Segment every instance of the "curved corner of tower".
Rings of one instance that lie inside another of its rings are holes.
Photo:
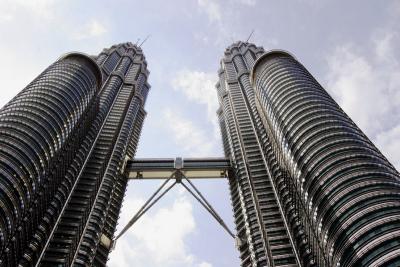
[[[101,88],[103,79],[103,75],[99,66],[95,60],[90,56],[86,54],[81,52],[77,52],[73,51],[74,52],[70,52],[66,53],[59,57],[57,61],[65,60],[66,59],[75,60],[89,66],[89,67],[93,72],[96,78],[98,86],[97,87],[98,91]]]
[[[280,57],[278,56],[285,57],[290,57],[296,60],[296,57],[291,53],[285,50],[281,49],[272,49],[268,51],[267,51],[256,60],[251,70],[250,77],[251,84],[254,85],[254,77],[256,69],[261,63],[273,58]]]

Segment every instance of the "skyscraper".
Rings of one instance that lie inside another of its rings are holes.
[[[302,65],[289,53],[278,50],[267,52],[253,44],[238,42],[228,48],[222,61],[217,88],[220,106],[218,114],[226,159],[130,161],[134,156],[145,115],[144,107],[149,89],[147,65],[141,48],[129,43],[115,45],[93,57],[78,53],[71,53],[63,56],[48,68],[0,110],[0,266],[105,266],[114,238],[114,233],[129,176],[143,176],[140,166],[161,175],[159,170],[176,172],[176,182],[181,183],[183,172],[189,178],[217,172],[218,177],[229,173],[230,190],[237,232],[237,242],[243,266],[400,266],[400,175],[372,143]],[[235,238],[210,205],[204,205],[222,226]]]
[[[33,266],[105,265],[110,248],[127,182],[122,172],[127,161],[134,155],[145,115],[144,106],[149,88],[147,81],[148,74],[146,61],[140,48],[130,43],[125,43],[103,50],[96,58],[77,53],[72,53],[64,56],[48,68],[0,110],[0,266]]]
[[[241,241],[239,247],[242,266],[400,266],[400,175],[395,169],[313,77],[293,56],[283,51],[272,51],[264,53],[263,49],[248,43],[238,42],[228,48],[222,61],[217,85],[220,107],[218,113],[225,153],[232,161],[234,173],[229,179],[236,226]]]

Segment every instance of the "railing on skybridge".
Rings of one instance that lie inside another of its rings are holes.
[[[181,174],[188,179],[203,179],[226,178],[231,167],[229,159],[223,158],[181,158],[177,158],[159,159],[155,158],[137,159],[127,162],[125,169],[129,179],[167,179],[175,175],[179,175]]]

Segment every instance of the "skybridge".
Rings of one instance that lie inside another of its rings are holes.
[[[231,173],[231,164],[229,159],[223,158],[184,158],[179,157],[175,158],[146,158],[130,160],[126,162],[124,173],[129,180],[164,180],[157,190],[151,196],[116,237],[114,240],[104,240],[107,246],[115,246],[115,242],[131,227],[160,199],[177,184],[181,185],[204,207],[235,241],[237,246],[241,246],[243,241],[234,234],[229,228],[211,205],[201,193],[191,180],[202,179],[227,179]]]
[[[156,159],[158,158],[137,159],[127,162],[125,170],[129,179],[169,179],[171,178],[179,180],[183,178],[190,179],[213,179],[226,178],[231,167],[230,161],[225,158],[183,158],[177,157],[179,158]]]

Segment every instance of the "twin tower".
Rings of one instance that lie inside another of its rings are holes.
[[[237,42],[227,48],[221,63],[217,88],[220,107],[217,113],[219,119],[225,155],[230,163],[229,184],[242,266],[258,267],[263,266],[400,266],[400,175],[381,153],[301,64],[293,56],[283,51],[266,52],[261,48],[249,43]],[[68,54],[57,60],[0,110],[0,266],[105,266],[111,249],[115,230],[128,179],[125,166],[134,157],[145,115],[144,107],[149,89],[147,65],[141,47],[128,43],[113,46],[92,57],[77,53]]]

